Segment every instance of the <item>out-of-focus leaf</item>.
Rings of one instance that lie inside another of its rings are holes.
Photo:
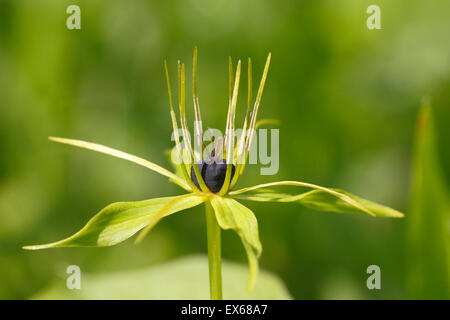
[[[156,219],[160,220],[159,212],[165,208],[165,206],[175,200],[180,199],[164,213],[164,216],[189,208],[193,207],[203,202],[207,198],[200,196],[192,195],[190,196],[181,196],[158,198],[141,201],[131,202],[120,202],[111,204],[104,208],[96,215],[78,232],[70,237],[60,241],[42,245],[25,246],[24,249],[34,250],[57,247],[67,247],[90,246],[100,247],[109,246],[119,243],[129,238],[142,228],[151,223]]]
[[[391,217],[400,218],[404,216],[402,213],[393,209],[356,196],[345,191],[337,189],[326,188],[298,182],[289,182],[271,183],[263,185],[239,190],[231,193],[235,197],[241,199],[265,202],[267,201],[284,202],[297,202],[307,207],[317,210],[324,211],[328,211],[347,214],[368,214],[374,216]],[[317,189],[311,191],[295,195],[283,193],[278,193],[269,188],[278,185],[305,186]]]
[[[247,290],[251,291],[255,284],[258,271],[258,262],[257,260],[262,251],[262,246],[259,239],[257,220],[252,211],[235,200],[233,199],[214,196],[211,199],[211,203],[215,211],[218,222],[221,228],[226,229],[233,229],[240,236],[247,254],[249,262],[250,271]]]
[[[408,292],[410,298],[419,299],[450,299],[450,237],[449,226],[450,216],[448,191],[443,180],[435,147],[435,135],[431,109],[431,105],[425,105],[420,112],[417,123],[413,164],[413,176],[410,209],[410,213],[407,220],[408,224],[409,252],[408,277]]]
[[[192,165],[189,157],[189,153],[184,149],[181,150],[183,157],[183,163],[181,162],[180,157],[180,156],[176,147],[173,147],[173,148],[165,151],[165,155],[167,159],[175,171],[175,174],[179,177],[183,179],[184,179],[184,175],[182,169],[182,165],[184,164],[187,172],[190,173]],[[200,156],[201,155],[199,153],[194,151],[195,157],[197,160]]]
[[[208,274],[208,260],[206,256],[190,256],[145,269],[118,272],[96,275],[86,274],[81,269],[81,290],[67,290],[65,279],[59,279],[50,286],[32,297],[32,299],[156,299],[209,299],[209,283],[204,274]],[[239,264],[223,261],[223,293],[224,299],[265,299],[272,300],[283,299],[292,299],[285,286],[279,278],[272,274],[262,270],[259,275],[259,279],[254,289],[251,293],[246,292],[245,285],[247,274],[247,267]]]

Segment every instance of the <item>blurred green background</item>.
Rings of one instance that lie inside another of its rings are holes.
[[[280,169],[277,176],[259,176],[259,166],[250,166],[239,182],[240,186],[279,180],[299,180],[342,189],[406,212],[407,219],[384,219],[317,212],[292,204],[250,204],[258,219],[264,251],[260,261],[262,268],[279,276],[295,299],[359,298],[376,299],[395,299],[411,297],[407,281],[414,282],[415,276],[408,278],[413,262],[408,257],[415,254],[408,240],[415,232],[408,233],[415,121],[423,96],[432,97],[437,140],[436,157],[441,167],[440,180],[450,181],[450,2],[445,0],[429,2],[416,0],[270,1],[252,0],[188,1],[24,0],[0,0],[0,299],[20,299],[32,297],[58,278],[64,279],[67,265],[79,265],[84,273],[97,274],[155,266],[182,256],[206,253],[204,213],[200,207],[164,219],[141,245],[135,246],[132,239],[111,248],[68,248],[32,252],[21,250],[22,245],[44,243],[61,239],[80,229],[97,211],[112,202],[179,194],[179,189],[164,178],[136,165],[106,156],[53,143],[46,139],[50,135],[81,139],[105,144],[169,167],[163,152],[172,146],[167,94],[162,66],[163,59],[167,58],[174,77],[177,57],[184,60],[190,71],[193,46],[199,47],[199,92],[204,124],[214,128],[224,128],[227,108],[227,58],[253,58],[255,84],[259,79],[267,53],[272,51],[272,62],[260,112],[260,118],[280,118]],[[233,232],[224,232],[223,255],[227,260],[246,264],[246,257],[239,239]],[[366,289],[366,268],[372,264],[380,265],[382,274],[382,290]],[[67,30],[66,9],[72,3],[81,7],[81,30]],[[381,30],[368,30],[366,8],[373,3],[381,7]],[[442,292],[430,285],[427,290],[431,297],[448,298]],[[438,254],[431,263],[446,267],[446,256]],[[245,88],[243,84],[239,107],[241,116],[245,109]],[[447,215],[447,238],[450,229]]]

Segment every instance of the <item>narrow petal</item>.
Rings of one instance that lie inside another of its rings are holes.
[[[250,271],[247,289],[251,291],[255,283],[258,271],[258,258],[262,251],[262,246],[259,239],[257,219],[251,210],[233,199],[217,196],[213,196],[210,201],[215,211],[216,217],[219,224],[222,229],[232,229],[238,234],[242,241],[248,257]]]
[[[192,191],[191,190],[190,186],[182,179],[175,174],[168,170],[147,160],[141,158],[106,146],[94,143],[78,140],[55,137],[49,137],[50,140],[61,143],[75,146],[99,152],[130,161],[145,167],[167,177],[172,181],[188,191]]]
[[[178,91],[179,95],[178,100],[179,98],[180,121],[183,134],[183,139],[186,151],[188,152],[190,159],[190,163],[193,163],[194,155],[191,143],[190,135],[187,122],[186,115],[186,96],[185,65],[178,60]]]
[[[241,61],[239,60],[237,65],[236,74],[231,102],[229,106],[228,114],[229,114],[227,121],[226,128],[226,136],[225,143],[227,150],[227,160],[230,164],[233,158],[234,144],[234,140],[235,118],[236,110],[238,94],[239,89],[240,77],[241,65]]]
[[[63,240],[47,244],[27,246],[22,248],[32,250],[60,247],[98,247],[111,246],[126,240],[147,225],[154,222],[155,218],[160,218],[159,213],[166,208],[167,204],[172,203],[176,200],[181,199],[172,206],[164,211],[164,216],[198,205],[207,199],[203,196],[189,194],[190,197],[182,196],[156,198],[142,201],[130,202],[119,202],[111,204],[104,208],[96,215],[79,231],[73,235]]]
[[[173,103],[171,95],[170,79],[168,74],[168,70],[166,60],[164,64],[167,82],[169,95],[170,109],[176,144],[178,151],[180,159],[183,159],[184,153],[183,153],[179,139],[177,122],[173,106]],[[178,63],[178,76],[179,100],[181,116],[182,117],[181,122],[182,127],[184,127],[186,123],[183,123],[183,114],[185,110],[185,90],[182,90],[182,86],[184,88],[185,84],[184,80],[182,81],[182,71],[185,70],[181,68],[180,63]],[[197,177],[201,191],[205,192],[209,192],[199,171],[198,164],[192,162],[192,159],[195,159],[195,156],[190,148],[185,150],[190,154],[189,164],[192,164],[195,173]],[[192,181],[188,172],[185,165],[180,167],[186,180],[192,190],[199,191]],[[182,131],[186,134],[185,130]],[[189,144],[188,148],[192,145]]]
[[[242,136],[240,137],[237,148],[235,151],[235,157],[237,160],[237,167],[236,172],[230,184],[229,190],[233,188],[237,182],[240,176],[243,172],[245,167],[246,159],[247,153],[246,155],[245,148],[246,139],[249,136],[247,128],[247,122],[245,119],[244,123]],[[275,119],[262,119],[257,121],[255,125],[255,130],[261,126],[268,125],[279,125],[281,120]]]
[[[228,61],[229,79],[229,104],[231,104],[233,88],[233,68],[232,59],[230,55]]]
[[[197,138],[196,143],[200,146],[202,146],[203,138],[203,132],[201,116],[199,101],[198,92],[198,79],[197,64],[198,50],[195,46],[193,57],[193,99],[195,115],[195,122],[194,131]],[[196,160],[200,161],[202,158]]]
[[[259,108],[267,76],[271,59],[271,53],[269,53],[266,62],[263,73],[258,90],[256,99],[252,110],[250,123],[248,124],[248,128],[246,127],[245,133],[246,137],[245,142],[244,152],[240,159],[240,163],[237,169],[237,176],[242,174],[245,168],[246,163],[251,146],[253,138],[256,128],[256,121]],[[251,62],[249,59],[249,79],[251,78]],[[232,187],[237,182],[238,176],[233,180]],[[251,80],[249,80],[249,84],[249,88],[251,88]],[[250,89],[249,94],[250,96]]]
[[[250,132],[250,135],[247,141],[247,154],[249,151],[251,146],[253,135],[255,129],[257,116],[259,109],[260,104],[268,72],[271,59],[271,53],[269,53],[266,62],[262,77],[260,83],[259,89],[258,90],[256,99],[252,113],[252,116],[249,128]]]
[[[241,62],[239,59],[237,66],[236,74],[233,93],[231,104],[229,105],[227,125],[226,126],[226,138],[225,140],[227,156],[226,155],[227,163],[227,167],[226,174],[223,186],[219,192],[219,195],[224,195],[228,191],[231,181],[232,165],[234,161],[234,139],[235,121],[235,117],[237,101],[239,87],[241,66]]]
[[[247,128],[249,124],[250,109],[252,102],[252,67],[251,58],[248,58],[248,89],[247,108],[242,129],[242,134],[238,141],[237,146],[235,149],[234,159],[235,157],[237,165],[236,167],[237,169],[233,178],[230,184],[230,190],[235,185],[239,177],[243,170],[242,169],[246,153],[245,151],[245,147],[248,137],[248,132]]]
[[[269,124],[270,125],[280,125],[280,120],[276,119],[272,119],[268,118],[269,119],[262,119],[256,122],[255,127],[255,129],[257,129],[261,126]]]
[[[270,201],[281,202],[298,202],[305,206],[316,210],[337,212],[338,213],[359,214],[364,213],[373,216],[379,216],[400,218],[404,216],[402,213],[391,208],[358,197],[343,190],[327,188],[307,183],[295,181],[280,181],[258,185],[230,192],[229,195],[236,198],[264,202]],[[290,194],[275,192],[269,188],[275,186],[295,186],[311,188],[315,190],[294,195]]]
[[[184,159],[183,157],[184,153],[180,141],[178,130],[178,126],[176,117],[173,105],[173,101],[170,80],[170,78],[166,61],[164,61],[164,66],[168,91],[170,112],[173,130],[178,155],[180,159]],[[197,187],[193,183],[190,178],[189,174],[185,166],[181,166],[180,168],[185,180],[189,186],[190,190],[198,191]],[[188,163],[191,164],[191,162]]]

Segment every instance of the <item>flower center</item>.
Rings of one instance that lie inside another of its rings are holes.
[[[215,160],[207,159],[203,159],[198,165],[202,177],[206,185],[211,192],[215,193],[219,192],[224,183],[227,167],[226,160],[224,159],[220,162],[217,163]],[[197,188],[201,189],[200,188],[197,178],[195,174],[194,168],[192,166],[191,171],[191,179]],[[235,171],[235,167],[236,166],[232,165],[231,174],[231,179],[233,178]]]

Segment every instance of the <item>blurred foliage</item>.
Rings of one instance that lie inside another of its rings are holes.
[[[88,275],[82,274],[81,290],[68,290],[64,278],[58,280],[38,294],[31,298],[36,299],[162,299],[178,299],[182,300],[191,299],[209,299],[209,279],[204,276],[208,274],[208,256],[190,256],[181,258],[156,266],[138,270],[119,271],[100,275]],[[272,274],[265,272],[260,272],[258,283],[249,295],[246,290],[246,284],[248,276],[248,266],[223,261],[223,269],[224,299],[240,299],[285,300],[291,298],[285,287],[277,277]]]
[[[254,77],[260,76],[267,52],[272,51],[272,63],[261,106],[261,118],[280,118],[280,171],[276,177],[259,176],[259,166],[249,166],[238,187],[275,180],[296,179],[342,189],[400,210],[407,214],[415,116],[422,96],[432,96],[438,136],[436,160],[442,164],[442,181],[450,180],[450,56],[450,2],[445,0],[426,2],[418,0],[375,1],[381,7],[382,30],[367,30],[366,25],[366,8],[375,2],[366,0],[320,1],[256,1],[220,0],[207,3],[199,0],[176,1],[112,0],[2,0],[0,7],[0,298],[29,298],[60,276],[64,278],[66,265],[75,264],[88,274],[99,274],[151,267],[183,255],[206,252],[204,213],[200,207],[163,220],[142,245],[134,246],[131,240],[112,248],[74,248],[32,252],[20,250],[23,244],[50,242],[71,234],[103,207],[112,202],[175,195],[178,190],[163,178],[141,167],[113,158],[51,143],[46,138],[50,135],[81,139],[101,143],[168,165],[162,152],[172,146],[168,101],[162,66],[163,59],[167,58],[174,76],[176,58],[185,60],[189,71],[193,46],[199,46],[199,90],[204,122],[211,127],[224,128],[227,103],[227,57],[240,58],[253,57]],[[256,204],[251,208],[257,216],[264,250],[260,266],[280,276],[294,298],[407,298],[407,275],[411,267],[408,258],[407,221],[321,213],[292,204]],[[225,259],[246,263],[245,253],[236,234],[224,231],[223,252]],[[382,291],[366,289],[366,267],[372,264],[380,265],[382,274]],[[65,23],[67,6],[75,3],[81,7],[82,30],[67,30]],[[245,95],[241,95],[238,107],[241,114],[245,111]],[[430,285],[428,295],[437,296],[441,290]],[[444,265],[444,257],[435,257],[435,264]]]
[[[430,103],[428,101],[421,110],[417,122],[413,171],[413,177],[410,212],[408,221],[409,225],[410,251],[409,277],[408,281],[410,297],[416,299],[450,299],[450,211],[449,194],[441,174],[435,148],[435,134]]]

